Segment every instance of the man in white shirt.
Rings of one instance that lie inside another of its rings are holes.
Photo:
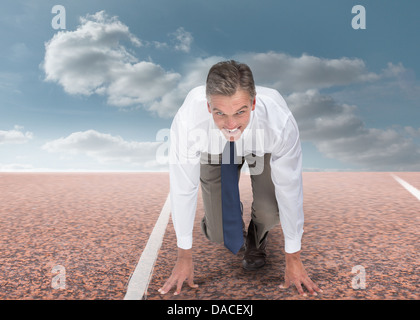
[[[226,186],[223,192],[223,161],[225,147],[231,145],[231,154],[236,153],[234,160],[236,170],[240,171],[246,160],[251,176],[253,195],[251,219],[247,233],[243,224],[240,228],[244,231],[232,252],[236,253],[243,241],[243,267],[248,270],[256,270],[265,265],[268,233],[280,220],[284,236],[286,265],[284,282],[279,288],[288,288],[291,284],[295,285],[299,293],[305,295],[302,284],[314,295],[321,290],[308,276],[301,261],[300,256],[304,217],[303,212],[302,170],[301,149],[297,124],[281,95],[275,90],[262,87],[255,87],[253,76],[248,66],[234,61],[224,61],[213,66],[208,73],[206,85],[191,90],[174,119],[171,129],[170,168],[170,187],[172,218],[177,238],[178,258],[170,277],[159,291],[163,295],[176,286],[175,294],[179,294],[185,280],[190,287],[196,287],[193,280],[194,275],[191,249],[193,240],[192,233],[196,209],[198,189],[201,184],[205,213],[201,224],[202,230],[206,237],[212,241],[226,244],[231,233],[224,230],[225,226]],[[242,222],[242,205],[237,215]]]

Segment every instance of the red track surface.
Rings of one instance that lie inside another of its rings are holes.
[[[302,258],[310,277],[325,291],[316,297],[299,297],[293,287],[283,290],[277,288],[284,278],[284,262],[283,239],[280,225],[269,233],[268,264],[258,272],[248,272],[242,269],[240,256],[234,256],[221,246],[211,244],[201,233],[199,222],[202,216],[202,204],[200,195],[194,235],[195,278],[200,287],[192,290],[185,284],[180,296],[173,296],[171,292],[163,296],[157,292],[170,274],[176,258],[176,242],[171,220],[168,225],[146,296],[148,300],[171,299],[268,299],[419,299],[419,264],[418,251],[419,229],[419,201],[391,177],[390,173],[304,173],[304,198],[305,220]],[[53,173],[0,173],[0,299],[123,299],[130,276],[134,270],[169,192],[167,173],[88,173],[57,174]],[[248,222],[252,197],[248,176],[243,174],[241,178],[241,192],[246,222]],[[352,288],[352,268],[358,265],[365,269],[366,289]],[[53,288],[52,281],[57,274],[51,271],[57,264],[65,268],[65,289]],[[420,190],[420,173],[395,173],[401,178]]]

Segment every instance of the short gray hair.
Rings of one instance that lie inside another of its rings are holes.
[[[206,84],[206,97],[210,102],[210,96],[214,95],[233,96],[239,88],[249,93],[251,99],[255,98],[256,92],[254,80],[252,72],[248,65],[232,60],[220,62],[212,66],[208,74]]]

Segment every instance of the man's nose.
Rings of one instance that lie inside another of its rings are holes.
[[[230,130],[232,130],[236,128],[237,126],[237,124],[233,117],[228,117],[226,124],[226,128]]]

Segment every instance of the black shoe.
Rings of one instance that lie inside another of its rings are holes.
[[[248,233],[246,238],[245,247],[245,251],[242,263],[243,264],[243,268],[247,270],[252,271],[259,269],[266,264],[266,252],[267,238],[268,232],[266,233],[258,248],[255,242],[255,227],[251,219],[251,221],[248,229]]]

